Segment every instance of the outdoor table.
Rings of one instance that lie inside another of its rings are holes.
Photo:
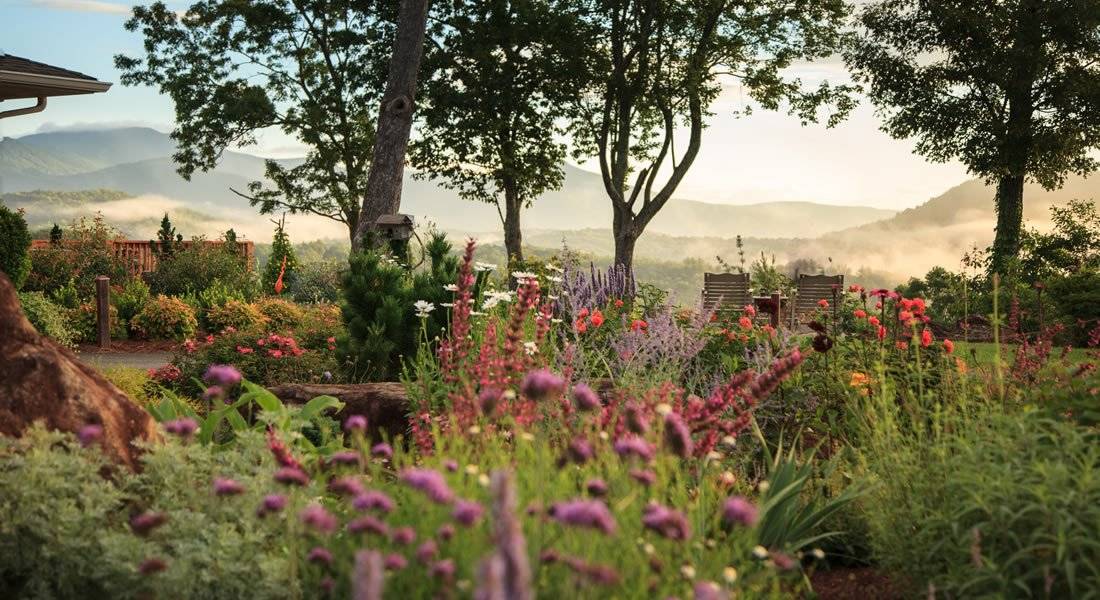
[[[771,326],[778,329],[781,319],[781,315],[783,307],[789,304],[789,297],[781,295],[778,291],[768,296],[753,296],[753,304],[757,309],[758,313],[765,313],[770,315],[770,322]]]

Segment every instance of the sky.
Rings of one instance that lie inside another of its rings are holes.
[[[797,119],[778,113],[757,110],[751,116],[735,118],[732,113],[743,105],[742,94],[735,85],[728,86],[712,108],[714,113],[703,136],[701,153],[675,196],[703,201],[742,204],[772,201],[808,201],[841,205],[862,205],[898,210],[916,206],[969,178],[961,163],[932,164],[912,152],[912,140],[895,140],[881,132],[874,110],[864,101],[845,122],[830,130],[821,125],[801,126]],[[14,137],[53,129],[141,125],[167,132],[173,127],[173,103],[152,88],[122,86],[112,57],[120,53],[136,56],[142,53],[140,34],[124,31],[123,24],[133,3],[122,0],[0,0],[0,19],[5,33],[0,38],[0,51],[78,71],[115,84],[106,94],[51,99],[44,113],[0,121],[0,136]],[[255,155],[285,157],[303,154],[302,145],[278,131],[262,134],[258,146],[241,149]],[[791,72],[810,84],[825,79],[835,83],[845,81],[848,75],[839,60],[795,66]],[[185,9],[188,1],[167,1],[170,8]],[[15,108],[15,102],[6,102],[4,108]]]

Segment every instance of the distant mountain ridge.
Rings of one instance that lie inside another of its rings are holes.
[[[228,219],[257,217],[255,210],[229,189],[243,190],[249,181],[262,179],[265,164],[262,158],[238,152],[226,152],[216,170],[194,174],[189,182],[179,177],[171,157],[176,147],[168,135],[148,128],[121,128],[89,131],[56,131],[0,140],[0,193],[39,190],[74,191],[96,189],[120,190],[136,196],[154,195],[182,202],[190,208]],[[716,204],[680,199],[669,202],[647,230],[677,236],[813,237],[892,216],[894,211],[858,206],[834,206],[803,202],[784,202],[737,205]],[[569,230],[608,224],[612,216],[600,176],[567,164],[563,189],[547,193],[524,212],[524,229]],[[456,193],[433,182],[407,175],[403,192],[402,210],[449,230],[490,231],[499,228],[499,217],[495,206],[461,200]]]

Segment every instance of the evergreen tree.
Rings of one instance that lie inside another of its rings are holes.
[[[54,223],[51,229],[49,236],[49,240],[50,244],[56,246],[60,244],[63,238],[63,231],[57,223]]]
[[[178,235],[170,220],[167,212],[162,219],[160,227],[157,233],[158,244],[153,248],[159,256],[165,257],[169,256],[173,253]]]
[[[289,286],[294,279],[299,266],[293,247],[285,230],[285,213],[279,221],[273,221],[276,226],[272,244],[271,254],[265,268],[262,280],[264,292],[269,293],[275,291],[276,285],[282,273],[282,290]]]
[[[31,237],[28,231],[27,224],[21,211],[13,211],[0,203],[0,272],[6,273],[16,289],[20,288],[30,271],[30,260],[28,250],[31,244]]]

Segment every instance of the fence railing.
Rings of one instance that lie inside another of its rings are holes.
[[[155,243],[148,240],[112,240],[108,242],[116,256],[125,260],[131,276],[154,271],[157,263],[157,253],[154,248]],[[242,252],[250,269],[254,262],[254,243],[250,241],[238,241],[234,242]],[[51,243],[47,240],[32,240],[32,249],[49,247]],[[200,243],[210,246],[223,246],[226,242],[219,240],[208,240]],[[189,240],[178,243],[184,249],[192,247],[195,242]],[[62,241],[63,246],[67,243]]]

